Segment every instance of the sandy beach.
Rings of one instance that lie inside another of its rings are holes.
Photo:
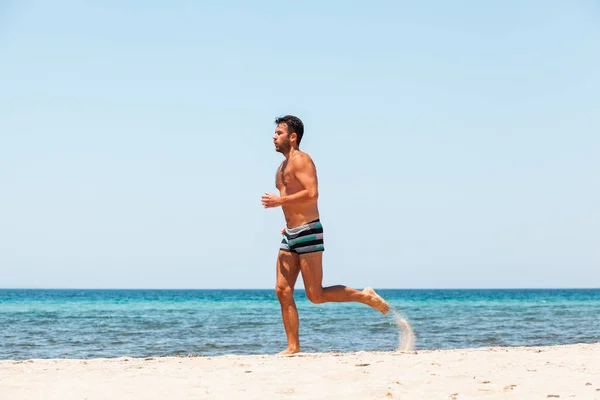
[[[600,399],[600,343],[542,347],[491,348],[431,351],[301,354],[290,357],[268,355],[248,356],[131,358],[75,360],[65,359],[0,361],[0,396],[1,400],[68,399],[290,399],[534,399],[557,398]]]

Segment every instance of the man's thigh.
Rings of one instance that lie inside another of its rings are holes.
[[[322,286],[322,279],[323,275],[322,264],[323,251],[318,251],[299,255],[299,262],[305,288],[308,290],[320,290]]]
[[[289,288],[293,289],[300,271],[300,263],[298,254],[291,252],[280,250],[277,259],[277,287],[284,289]]]

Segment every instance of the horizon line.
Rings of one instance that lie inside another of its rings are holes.
[[[232,291],[236,290],[261,291],[270,290],[274,291],[274,288],[182,288],[139,288],[131,287],[113,288],[107,287],[103,288],[81,287],[0,287],[0,290],[152,290],[173,291],[180,290],[197,291],[226,290]],[[410,288],[374,287],[374,289],[381,290],[595,290],[600,289],[600,287],[496,287],[418,287]],[[304,291],[304,287],[294,289]]]

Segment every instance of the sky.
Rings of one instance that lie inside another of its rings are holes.
[[[594,0],[482,2],[478,1],[284,2],[111,1],[0,1],[0,288],[274,288],[276,260],[284,219],[280,208],[264,210],[259,199],[264,192],[276,193],[275,173],[282,158],[272,144],[275,117],[296,114],[306,125],[301,148],[315,160],[319,181],[319,211],[325,234],[323,286],[342,284],[358,288],[600,288],[600,4]]]

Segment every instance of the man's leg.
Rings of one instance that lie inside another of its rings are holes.
[[[295,283],[297,279],[300,269],[298,255],[294,253],[280,250],[277,261],[277,274],[276,293],[280,303],[284,328],[286,332],[288,344],[288,348],[278,354],[293,354],[300,351],[299,336],[299,320],[296,306],[293,295]]]
[[[299,254],[300,267],[308,299],[314,303],[337,302],[359,302],[367,305],[385,314],[389,311],[389,304],[375,292],[372,288],[368,287],[361,291],[355,289],[340,285],[322,288],[322,258],[323,252],[319,251],[305,254]]]

